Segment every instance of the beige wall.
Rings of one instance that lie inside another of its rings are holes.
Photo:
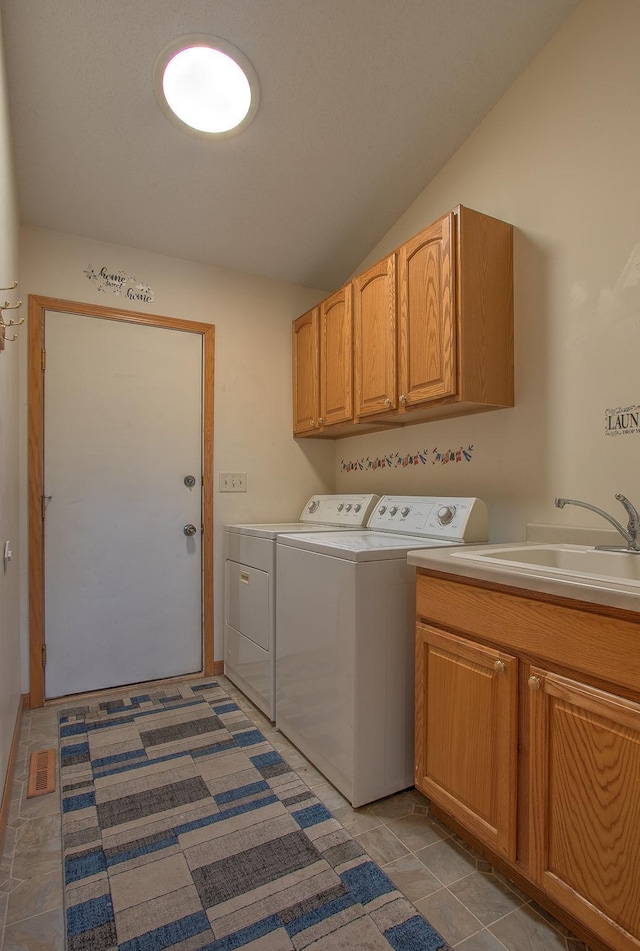
[[[612,495],[620,490],[640,506],[640,435],[605,436],[605,409],[640,404],[640,66],[640,4],[635,0],[585,0],[432,183],[428,186],[364,263],[371,263],[460,202],[515,224],[516,408],[473,417],[414,426],[392,433],[356,437],[337,442],[337,489],[478,495],[488,501],[493,539],[523,539],[527,520],[594,526],[605,523],[581,509],[556,510],[552,502],[557,494],[586,500],[624,517],[624,512]],[[456,449],[473,445],[472,461],[411,467],[359,474],[341,472],[341,462],[429,448]]]
[[[16,721],[20,696],[19,581],[18,495],[19,491],[18,402],[19,342],[8,342],[4,351],[0,353],[0,558],[3,554],[5,541],[10,540],[15,559],[8,565],[6,572],[0,559],[0,795],[3,789],[13,733]],[[18,233],[18,221],[7,114],[3,48],[0,40],[0,287],[9,287],[18,277],[17,239]],[[1,302],[8,298],[12,304],[18,300],[16,292],[0,291]]]
[[[21,285],[23,292],[148,312],[216,325],[214,458],[215,478],[215,657],[222,660],[222,526],[228,522],[288,520],[299,513],[311,493],[331,490],[335,451],[331,443],[296,443],[291,437],[291,392],[290,337],[292,320],[319,299],[319,292],[95,241],[32,228],[21,229]],[[137,304],[107,290],[102,292],[83,272],[91,266],[97,271],[104,266],[110,272],[123,272],[152,287],[154,302]],[[247,472],[247,494],[221,494],[217,492],[219,470]],[[26,384],[22,382],[22,434],[26,441],[25,414]],[[28,633],[26,606],[23,601],[23,645],[26,649]],[[26,487],[26,446],[22,445],[22,484]],[[23,534],[26,530],[26,499],[21,506]],[[26,590],[27,563],[23,556],[21,567]]]
[[[515,409],[332,442],[290,439],[290,322],[322,295],[308,290],[80,238],[27,228],[22,229],[20,291],[124,307],[120,297],[98,291],[83,273],[89,265],[123,271],[152,286],[156,300],[138,309],[214,323],[217,327],[215,470],[248,471],[248,495],[216,495],[216,656],[221,658],[221,530],[225,522],[289,518],[311,492],[325,490],[481,495],[490,506],[492,539],[523,538],[528,520],[597,526],[599,520],[580,509],[555,510],[552,499],[559,494],[582,498],[615,512],[614,491],[623,491],[640,505],[635,476],[640,462],[640,433],[615,437],[605,435],[605,409],[640,404],[637,367],[640,350],[640,98],[640,5],[634,0],[585,0],[470,138],[361,265],[369,264],[460,202],[512,222],[515,227],[516,396]],[[0,511],[3,532],[13,534],[15,483],[15,392],[17,373],[14,354],[0,354],[0,419],[3,457]],[[466,449],[473,445],[470,462],[439,463],[356,474],[343,472],[340,463],[425,450]],[[16,702],[17,641],[5,634],[17,609],[17,583],[0,578],[0,584],[12,584],[9,602],[3,595],[0,674],[12,688],[2,690],[2,751],[6,748],[7,710]],[[21,343],[21,487],[26,488],[26,353]],[[27,642],[25,583],[22,590],[22,640]],[[21,544],[21,576],[26,580],[26,543]],[[21,498],[21,534],[26,537],[26,506]]]

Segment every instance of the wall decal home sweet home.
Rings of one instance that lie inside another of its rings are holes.
[[[84,271],[85,276],[91,281],[99,292],[111,292],[118,296],[122,294],[128,301],[148,303],[154,301],[155,297],[150,285],[138,282],[134,276],[129,276],[122,270],[113,270],[104,265],[97,270],[90,264]]]

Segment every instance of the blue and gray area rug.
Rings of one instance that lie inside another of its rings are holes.
[[[66,710],[60,714],[60,732],[67,951],[178,951],[289,951],[389,951],[443,951],[450,947],[404,897],[215,681],[135,693],[124,700],[101,702]]]

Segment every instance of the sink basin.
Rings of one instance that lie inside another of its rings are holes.
[[[460,549],[452,552],[450,556],[498,568],[511,569],[539,574],[543,573],[561,577],[567,580],[588,579],[604,585],[610,584],[640,587],[640,553],[598,551],[591,547],[572,545],[553,544],[543,545],[521,544],[471,551]]]

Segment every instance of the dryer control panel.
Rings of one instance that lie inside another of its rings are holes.
[[[365,526],[380,497],[372,494],[346,494],[344,495],[313,495],[306,504],[300,516],[300,521],[312,524],[322,524],[357,528]]]
[[[384,496],[376,503],[366,527],[371,530],[401,533],[462,543],[484,542],[488,540],[488,515],[485,503],[478,498],[403,496]]]

